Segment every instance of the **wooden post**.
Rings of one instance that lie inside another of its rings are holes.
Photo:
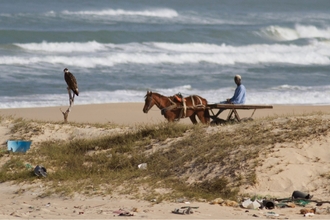
[[[64,112],[63,112],[60,107],[60,110],[62,113],[64,117],[64,122],[67,123],[68,121],[68,117],[74,102],[74,98],[75,94],[74,93],[72,97],[71,90],[69,87],[67,89],[69,97],[69,105],[68,109]]]

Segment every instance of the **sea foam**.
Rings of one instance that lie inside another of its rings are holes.
[[[134,11],[132,10],[116,9],[112,9],[89,11],[70,11],[66,10],[62,11],[63,14],[70,15],[80,15],[101,16],[140,16],[153,17],[157,17],[172,18],[178,16],[178,14],[175,10],[171,9],[163,8],[159,8],[161,9],[154,9],[138,10]]]
[[[99,43],[95,41],[83,42],[48,42],[44,41],[40,43],[24,43],[26,44],[19,43],[13,44],[15,45],[26,50],[36,51],[57,52],[61,53],[82,52],[94,52],[104,50],[106,50],[106,45],[104,44]]]
[[[248,88],[248,95],[246,104],[272,104],[302,105],[306,104],[317,105],[328,105],[330,102],[330,96],[322,91],[310,89],[303,90],[283,89],[282,90],[270,89],[265,90]],[[90,104],[135,102],[142,103],[147,90],[143,91],[129,90],[117,90],[113,91],[83,91],[75,100],[76,105]],[[46,94],[24,95],[14,98],[7,96],[0,96],[0,108],[16,108],[29,107],[52,106],[68,106],[68,100],[67,93],[60,94]],[[165,96],[171,96],[179,92],[184,96],[199,95],[207,99],[209,103],[217,103],[231,97],[234,92],[235,87],[227,87],[214,90],[198,90],[189,85],[180,86],[171,88],[149,88],[152,92],[157,92]]]
[[[98,66],[111,66],[129,63],[151,65],[164,63],[181,64],[206,62],[221,65],[233,65],[239,63],[245,64],[282,63],[304,65],[330,65],[330,44],[323,42],[313,42],[308,45],[288,45],[276,44],[270,45],[258,44],[243,46],[220,45],[196,43],[177,44],[152,42],[148,43],[121,44],[117,45],[109,44],[102,44],[94,41],[83,43],[74,42],[60,43],[53,43],[49,42],[22,44],[14,44],[29,51],[36,51],[31,55],[2,56],[0,63],[10,65],[17,64],[22,65],[43,63],[62,64],[90,68]],[[72,52],[68,55],[63,55],[62,50],[67,53]],[[38,50],[42,51],[38,54]]]
[[[261,35],[265,36],[274,40],[285,41],[290,41],[305,38],[321,38],[330,39],[330,27],[321,28],[314,26],[308,25],[300,25],[298,24],[293,28],[278,26],[270,26],[265,28],[260,31],[260,35]]]

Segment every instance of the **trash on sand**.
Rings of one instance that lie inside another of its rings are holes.
[[[138,168],[141,169],[147,169],[147,163],[142,163],[138,165]]]
[[[292,199],[312,199],[313,195],[308,194],[300,191],[294,191],[292,194]]]
[[[263,206],[267,209],[274,209],[275,207],[275,203],[273,201],[269,200],[263,200],[262,202]]]
[[[124,211],[126,210],[119,209],[119,210],[112,212],[118,214],[118,216],[134,216],[134,213],[130,213],[129,211]]]
[[[307,213],[303,215],[305,216],[304,217],[314,216],[314,213]]]
[[[305,207],[307,205],[311,202],[310,201],[303,199],[298,199],[294,201],[295,204],[301,206]]]
[[[124,212],[126,213],[120,213],[119,216],[134,216],[134,213]]]
[[[276,217],[280,215],[274,212],[267,212],[265,215],[268,217]]]
[[[251,201],[251,199],[248,199],[242,202],[242,207],[249,209],[257,209],[261,206],[259,202],[255,201]]]
[[[40,176],[46,177],[47,176],[47,172],[46,168],[45,168],[42,166],[37,165],[34,170],[35,175]]]
[[[250,209],[257,209],[261,206],[260,203],[256,202],[258,201],[254,201],[248,205],[247,208]]]
[[[315,213],[315,209],[311,209],[303,208],[305,209],[301,209],[300,212],[302,214],[313,213],[314,214]]]
[[[247,199],[242,202],[242,206],[243,208],[247,208],[250,203],[252,203],[251,199]]]
[[[187,206],[183,207],[174,209],[174,211],[172,211],[172,213],[177,214],[183,214],[181,215],[187,214],[191,214],[194,212],[190,209],[197,209],[200,207],[196,207]]]
[[[21,152],[25,153],[28,149],[29,151],[32,141],[16,140],[8,140],[7,143],[7,148],[9,151],[16,152]]]
[[[177,214],[183,214],[184,215],[186,210],[182,209],[176,208],[172,211],[172,213]]]

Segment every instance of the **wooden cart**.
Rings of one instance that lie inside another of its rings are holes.
[[[236,104],[208,104],[207,107],[211,112],[211,118],[213,119],[213,123],[219,124],[217,123],[219,122],[223,122],[231,120],[233,115],[234,115],[234,119],[238,121],[239,122],[241,122],[242,119],[240,117],[237,111],[238,110],[253,110],[252,115],[251,113],[250,119],[252,118],[254,114],[257,109],[271,109],[274,107],[271,105],[254,105]],[[214,109],[218,109],[218,110],[222,109],[226,110],[230,110],[226,119],[226,120],[218,118],[216,113],[213,112]]]

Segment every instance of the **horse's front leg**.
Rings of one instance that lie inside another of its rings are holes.
[[[176,114],[171,111],[166,111],[166,114],[165,112],[164,116],[168,121],[169,122],[174,122],[176,118]]]
[[[190,116],[189,117],[193,124],[197,124],[197,121],[195,115],[197,114],[193,114]]]

